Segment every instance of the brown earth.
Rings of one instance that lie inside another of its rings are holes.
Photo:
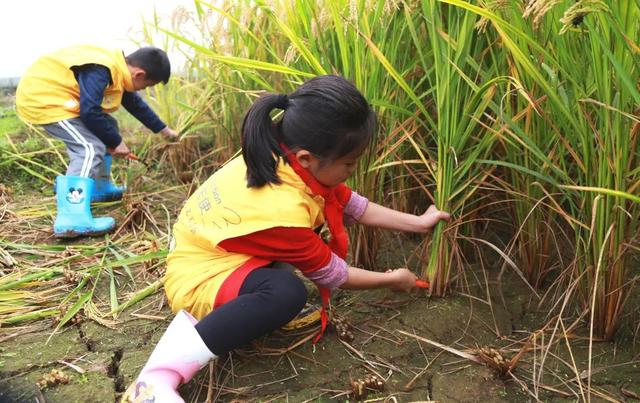
[[[309,340],[294,348],[297,342],[315,333],[316,327],[285,332],[279,331],[219,359],[216,364],[202,370],[196,378],[181,389],[186,402],[218,401],[223,402],[253,402],[354,401],[352,382],[373,373],[385,382],[383,392],[370,391],[365,401],[411,402],[424,401],[457,402],[515,402],[536,400],[547,401],[575,401],[581,394],[568,363],[571,359],[563,342],[543,350],[542,345],[549,333],[539,334],[536,350],[526,352],[509,375],[501,377],[495,370],[434,346],[420,339],[438,342],[462,352],[471,352],[478,347],[489,346],[499,349],[508,360],[526,346],[532,331],[542,324],[542,315],[534,311],[529,291],[512,278],[502,292],[506,305],[496,295],[486,301],[479,291],[476,297],[458,294],[442,299],[429,299],[424,294],[409,295],[383,291],[339,292],[333,297],[334,311],[351,323],[355,339],[350,343],[341,342],[334,332],[330,332],[315,346]],[[47,341],[53,329],[44,328],[25,334],[12,327],[1,329],[0,366],[0,402],[7,402],[95,402],[115,402],[144,363],[172,317],[159,292],[122,316],[114,330],[89,320],[70,326]],[[629,401],[640,392],[639,348],[635,341],[623,334],[616,343],[595,343],[594,351],[593,401]],[[69,384],[58,384],[39,390],[35,384],[53,369],[61,369],[69,379]],[[585,369],[588,343],[583,340],[571,340],[573,357],[579,370]],[[531,382],[535,365],[537,372],[546,350],[543,375],[538,383]],[[164,319],[135,317],[137,311]],[[493,282],[488,289],[497,290]]]

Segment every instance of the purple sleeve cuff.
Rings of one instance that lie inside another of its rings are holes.
[[[343,211],[343,219],[345,225],[352,225],[358,222],[361,217],[364,213],[368,205],[369,200],[365,197],[360,195],[354,191],[353,191],[349,200]]]
[[[304,274],[308,278],[316,284],[316,285],[328,288],[332,290],[337,288],[347,281],[347,265],[346,261],[337,256],[335,253],[332,253],[330,262],[325,266],[311,273]]]

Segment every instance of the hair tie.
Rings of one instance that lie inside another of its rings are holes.
[[[278,97],[275,106],[280,109],[286,110],[288,108],[289,104],[289,99],[287,94],[278,94]]]

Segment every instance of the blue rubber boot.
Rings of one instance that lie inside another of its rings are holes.
[[[71,238],[81,236],[94,236],[103,234],[112,231],[115,227],[115,222],[113,218],[107,217],[93,218],[91,213],[90,202],[94,186],[94,180],[90,178],[73,176],[57,176],[56,182],[57,216],[54,225],[54,235],[58,238]]]
[[[94,192],[91,201],[96,202],[114,201],[121,200],[124,192],[126,188],[115,185],[110,181],[111,173],[112,155],[106,154],[103,161],[104,167],[104,177],[95,179],[95,183]]]

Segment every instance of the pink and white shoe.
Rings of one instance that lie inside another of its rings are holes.
[[[159,341],[147,362],[138,376],[135,382],[131,384],[121,399],[122,403],[185,403],[176,390],[179,385],[189,382],[201,368],[205,366],[210,360],[217,358],[206,346],[200,337],[194,326],[198,321],[182,309],[173,320]]]

